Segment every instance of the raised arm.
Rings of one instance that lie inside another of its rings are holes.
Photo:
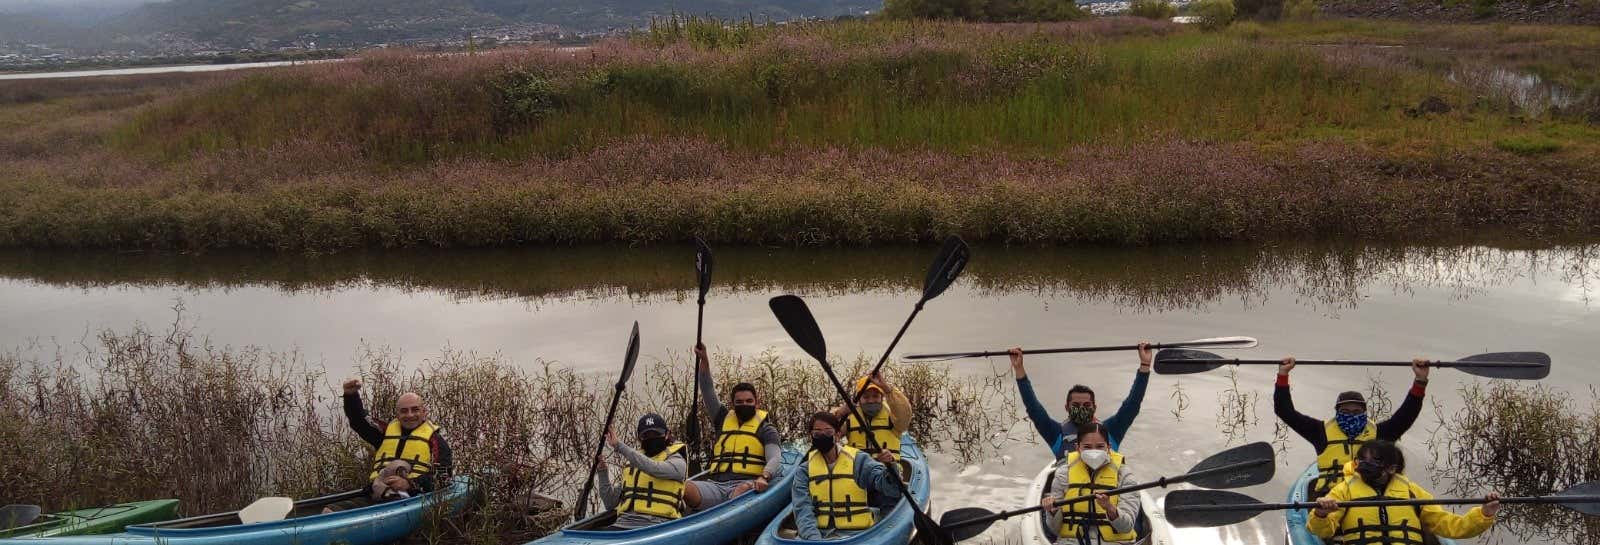
[[[889,384],[886,396],[888,405],[892,415],[891,424],[895,435],[902,435],[907,431],[914,417],[913,409],[909,400],[905,394],[897,388]]]
[[[343,410],[349,422],[350,428],[364,441],[376,448],[383,441],[384,431],[376,427],[368,418],[368,413],[364,407],[359,393],[361,384],[359,379],[352,378],[343,383]]]
[[[1284,358],[1278,372],[1273,395],[1275,415],[1287,426],[1297,434],[1312,444],[1314,450],[1319,452],[1326,447],[1326,435],[1323,430],[1324,426],[1322,421],[1298,412],[1294,407],[1289,384],[1289,373],[1294,367],[1294,357]]]
[[[709,360],[704,345],[697,345],[694,349],[697,364],[696,368],[703,406],[703,413],[707,419],[715,419],[718,415],[722,415],[724,407],[717,396],[717,392],[709,366]],[[713,420],[709,422],[713,429],[718,429],[722,422]]]
[[[1125,442],[1126,435],[1140,411],[1147,390],[1153,358],[1147,342],[1140,342],[1139,359],[1140,365],[1127,397],[1123,401],[1115,414],[1103,422],[1107,428],[1118,448]]]
[[[1060,438],[1061,430],[1061,424],[1051,416],[1040,402],[1036,396],[1023,366],[1023,356],[1020,348],[1014,348],[1010,350],[1010,359],[1016,380],[1020,396],[1028,417],[1047,446],[1052,445]]]
[[[1406,396],[1397,410],[1389,419],[1376,425],[1376,432],[1379,438],[1392,441],[1399,440],[1414,424],[1421,412],[1430,369],[1427,365],[1427,359],[1418,358],[1413,360],[1414,381]]]

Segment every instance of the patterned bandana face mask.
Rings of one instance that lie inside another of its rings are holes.
[[[1360,434],[1365,428],[1367,424],[1367,415],[1363,413],[1353,415],[1338,413],[1335,418],[1339,427],[1347,436],[1354,437]]]
[[[1075,424],[1081,425],[1089,423],[1093,418],[1093,409],[1089,407],[1079,406],[1069,407],[1069,421]]]

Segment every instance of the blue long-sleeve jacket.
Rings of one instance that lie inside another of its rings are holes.
[[[1076,450],[1076,428],[1069,422],[1056,420],[1040,402],[1034,392],[1029,379],[1025,376],[1017,380],[1018,388],[1029,418],[1044,441],[1058,460],[1065,457],[1066,453]],[[1115,414],[1100,422],[1112,436],[1108,438],[1113,450],[1120,450],[1121,443],[1139,412],[1146,392],[1150,374],[1146,372],[1137,372],[1130,391]]]
[[[793,481],[791,496],[795,525],[802,540],[820,540],[825,537],[819,528],[815,513],[813,499],[810,493],[810,480],[803,460],[797,476]],[[875,460],[868,453],[858,452],[854,460],[853,473],[856,483],[870,492],[886,496],[895,496],[899,494],[899,489],[890,479],[894,478],[885,465]]]

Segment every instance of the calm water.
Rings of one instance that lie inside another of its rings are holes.
[[[1579,394],[1600,381],[1600,366],[1587,354],[1599,334],[1600,244],[1527,247],[1476,245],[1425,247],[1327,246],[1198,246],[1128,249],[977,249],[963,281],[928,306],[902,342],[900,352],[1063,346],[1237,335],[1257,336],[1263,346],[1242,356],[1368,359],[1451,358],[1489,351],[1540,350],[1556,361],[1547,383]],[[0,252],[0,344],[37,355],[69,350],[98,330],[171,323],[177,303],[197,332],[220,344],[300,351],[338,377],[348,373],[360,343],[387,346],[418,360],[447,347],[501,353],[517,362],[553,361],[580,369],[612,373],[633,320],[641,322],[644,356],[666,357],[686,351],[694,336],[693,253],[687,248],[634,249],[616,247],[417,254],[364,254],[324,257],[229,255],[199,257]],[[782,250],[718,249],[714,286],[706,312],[707,342],[718,349],[749,353],[770,349],[802,358],[766,308],[767,298],[784,292],[806,295],[834,353],[878,353],[912,306],[932,247],[855,250]],[[1175,475],[1228,444],[1218,426],[1217,401],[1232,386],[1227,372],[1153,378],[1144,407],[1123,447],[1143,476]],[[1005,432],[1016,443],[975,466],[960,467],[946,457],[936,458],[936,510],[976,505],[996,509],[1029,505],[1023,489],[1050,455],[1024,419]],[[1130,353],[1031,357],[1028,370],[1043,401],[1061,417],[1064,391],[1075,382],[1094,386],[1108,410],[1124,397],[1137,364]],[[1303,412],[1321,416],[1338,391],[1380,383],[1398,400],[1409,383],[1409,370],[1355,371],[1307,368],[1295,371],[1296,402]],[[1233,442],[1272,439],[1271,366],[1239,370],[1239,392],[1259,395],[1254,424]],[[1275,483],[1242,491],[1275,502],[1314,453],[1294,437]],[[1264,517],[1225,530],[1237,543],[1281,543],[1281,518]],[[1447,415],[1458,408],[1454,387],[1471,378],[1452,370],[1438,370],[1429,391]],[[1425,409],[1406,448],[1419,460],[1429,459],[1422,440],[1440,417]],[[999,358],[942,364],[964,373],[1006,373],[1006,362]],[[1013,528],[999,524],[990,535],[1003,540]],[[1426,480],[1424,464],[1414,464],[1410,472]],[[1188,406],[1180,410],[1174,395],[1180,388]]]

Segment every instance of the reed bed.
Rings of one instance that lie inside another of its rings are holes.
[[[267,494],[306,497],[356,488],[364,482],[371,450],[347,429],[337,385],[346,377],[331,377],[296,353],[214,345],[190,332],[179,311],[177,320],[165,327],[138,326],[127,332],[104,331],[75,349],[59,349],[55,358],[23,358],[18,351],[0,357],[0,438],[18,451],[0,462],[0,485],[10,502],[39,504],[48,511],[162,497],[180,497],[182,513],[190,515],[237,509]],[[435,521],[416,537],[423,542],[477,543],[529,539],[551,531],[569,515],[558,502],[571,502],[586,473],[614,376],[582,373],[544,361],[522,366],[501,357],[451,349],[413,363],[382,347],[362,346],[356,361],[366,404],[375,420],[387,420],[400,392],[419,392],[452,444],[456,474],[471,474],[488,484],[480,508],[465,520]],[[885,374],[911,397],[919,420],[914,430],[923,446],[967,462],[992,452],[1007,440],[991,434],[1015,423],[1012,401],[990,401],[1012,387],[1003,377],[955,378],[939,367],[913,366]],[[804,416],[834,404],[837,397],[814,362],[782,359],[770,353],[749,357],[719,353],[714,362],[720,392],[739,380],[757,383],[785,438],[804,437]],[[645,412],[659,412],[679,430],[688,405],[688,361],[672,359],[641,363],[617,420],[623,430]],[[835,361],[840,372],[864,373],[867,360]]]

